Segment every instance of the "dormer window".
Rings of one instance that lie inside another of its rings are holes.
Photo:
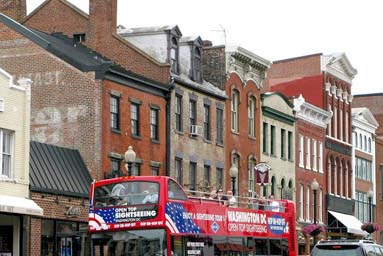
[[[202,62],[201,53],[201,49],[200,47],[196,47],[194,48],[193,61],[193,80],[197,82],[202,82],[202,67],[201,60]]]
[[[178,51],[179,47],[178,46],[178,42],[176,37],[172,37],[171,42],[170,55],[170,59],[171,71],[176,74],[178,74]]]
[[[82,34],[73,34],[73,40],[75,44],[85,42],[85,33],[80,33]]]

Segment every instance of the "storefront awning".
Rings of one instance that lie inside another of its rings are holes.
[[[33,200],[20,197],[10,196],[0,195],[0,212],[14,213],[18,214],[43,216],[43,209],[38,206]]]
[[[347,228],[347,232],[350,233],[360,235],[366,235],[369,234],[361,229],[362,224],[359,219],[358,220],[355,216],[341,213],[333,211],[327,211]]]

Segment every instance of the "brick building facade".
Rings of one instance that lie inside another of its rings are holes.
[[[324,168],[325,168],[324,149],[326,128],[331,118],[331,113],[309,103],[301,96],[294,100],[294,108],[296,112],[296,116],[297,120],[296,124],[295,143],[295,155],[296,203],[296,214],[298,222],[297,228],[299,230],[308,223],[313,222],[314,218],[314,207],[312,207],[314,199],[314,195],[312,187],[312,183],[315,178],[319,186],[316,191],[317,196],[315,212],[316,223],[324,223],[325,215],[325,194],[326,180]],[[306,241],[305,236],[300,232],[298,232],[298,239],[300,254],[304,254],[308,243],[312,243],[315,241]]]
[[[355,216],[364,223],[373,221],[375,217],[372,213],[376,203],[377,197],[369,198],[372,194],[370,193],[376,194],[377,188],[375,166],[376,162],[375,139],[375,132],[378,126],[377,122],[371,113],[367,108],[357,108],[353,107],[352,109],[353,153],[354,178],[353,183],[353,190],[355,201]]]
[[[226,118],[225,149],[225,157],[226,161],[225,166],[226,186],[231,187],[230,175],[229,170],[234,165],[238,170],[238,175],[235,179],[234,187],[240,196],[252,196],[260,192],[260,186],[256,186],[256,173],[254,167],[261,162],[260,148],[261,142],[261,97],[260,92],[262,88],[266,70],[270,65],[269,61],[241,47],[213,46],[210,41],[205,41],[203,56],[204,66],[204,79],[212,83],[218,88],[225,91],[229,99],[226,103],[225,112]]]
[[[327,125],[324,149],[326,184],[324,192],[326,199],[326,215],[325,222],[328,226],[328,235],[338,236],[359,235],[355,233],[349,232],[348,223],[338,226],[339,222],[339,214],[346,214],[352,217],[354,213],[353,193],[351,184],[353,176],[351,133],[351,105],[352,99],[351,90],[352,80],[357,72],[352,66],[345,53],[328,55],[320,54],[316,54],[273,62],[273,64],[269,72],[267,81],[268,87],[271,91],[279,91],[290,97],[298,98],[301,93],[306,101],[324,110],[332,112],[331,122]]]
[[[383,116],[381,108],[383,101],[383,93],[375,93],[373,94],[366,94],[354,95],[353,106],[359,108],[363,107],[368,109],[372,114],[379,125],[376,130],[376,137],[372,141],[375,145],[375,155],[376,159],[375,163],[376,189],[374,197],[375,199],[376,206],[373,210],[374,221],[378,223],[381,227],[383,224],[383,216],[377,213],[382,212],[383,206]],[[383,243],[383,232],[382,231],[374,233],[374,238],[381,243]]]

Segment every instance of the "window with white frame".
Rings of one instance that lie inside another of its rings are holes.
[[[322,200],[323,202],[323,192],[321,188],[319,191],[319,197],[318,201],[319,199],[318,210],[318,218],[320,223],[323,223],[322,213],[323,209]]]
[[[368,151],[370,154],[372,149],[371,146],[371,138],[368,138]]]
[[[307,187],[306,192],[306,221],[309,221],[311,216],[310,215],[310,198],[311,192],[310,187]]]
[[[362,149],[362,134],[359,134],[359,148]]]
[[[299,167],[305,168],[304,167],[304,139],[302,135],[299,135]]]
[[[256,161],[252,156],[249,160],[248,165],[248,187],[249,191],[255,191],[255,181],[254,183],[255,177],[254,169],[256,162]]]
[[[153,140],[158,141],[159,139],[159,109],[155,108],[151,108],[150,111],[150,138]]]
[[[302,184],[300,184],[299,202],[299,219],[302,220],[304,219],[304,206],[303,202],[304,198],[304,188]]]
[[[345,142],[348,143],[349,143],[349,116],[347,110],[345,113]]]
[[[239,94],[237,90],[233,90],[232,94],[231,109],[231,130],[235,132],[238,132],[238,112],[239,98]]]
[[[334,138],[338,138],[338,130],[337,132],[338,124],[338,119],[337,121],[338,116],[337,114],[338,110],[334,105]]]
[[[327,129],[327,135],[331,137],[332,135],[331,131],[332,127],[332,122],[334,119],[332,115],[332,118],[328,124]],[[332,114],[331,106],[329,103],[328,108],[328,112],[329,110]]]
[[[321,173],[323,173],[323,144],[322,142],[318,142],[319,145],[318,150],[318,171]]]
[[[248,135],[252,137],[256,136],[255,135],[255,99],[252,97],[250,97],[248,102]]]
[[[310,160],[311,156],[310,151],[311,153],[310,147],[311,147],[310,143],[311,141],[309,137],[306,137],[306,169],[311,169],[311,164]]]
[[[339,126],[340,130],[339,137],[340,140],[343,140],[343,111],[344,110],[340,109],[339,114]]]
[[[364,137],[364,142],[363,146],[364,144],[363,150],[366,151],[367,151],[367,138],[365,134]]]
[[[14,132],[0,128],[0,176],[4,176],[9,178],[13,178],[13,164],[14,136]]]
[[[314,138],[312,141],[312,169],[315,171],[317,171],[317,142]]]

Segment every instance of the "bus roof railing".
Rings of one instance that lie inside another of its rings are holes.
[[[184,190],[185,192],[191,200],[199,201],[201,203],[212,203],[221,204],[225,201],[227,201],[225,205],[229,207],[244,208],[250,209],[267,210],[279,212],[285,212],[286,205],[286,201],[273,199],[267,199],[263,197],[254,197],[232,196],[236,199],[234,203],[230,203],[226,200],[222,200],[215,198],[210,198],[211,192],[198,191],[194,190]],[[228,197],[227,193],[221,195]]]

